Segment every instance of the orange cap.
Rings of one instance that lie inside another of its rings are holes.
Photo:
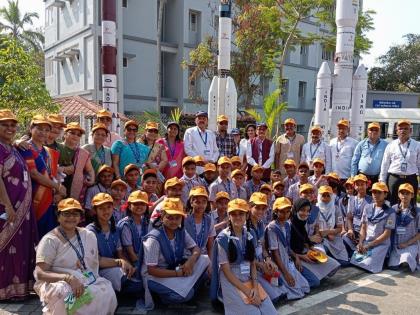
[[[158,123],[154,122],[147,122],[146,125],[145,129],[147,130],[151,130],[155,129],[158,130],[159,128],[159,127]]]
[[[357,181],[362,181],[367,183],[368,181],[368,180],[366,176],[362,174],[357,174],[359,175],[354,176],[352,179],[354,183]]]
[[[247,202],[247,201],[244,200],[239,198],[238,198],[231,200],[228,204],[228,208],[227,212],[229,213],[230,212],[240,210],[238,211],[248,212],[249,210],[249,206]]]
[[[232,165],[231,160],[226,156],[222,156],[224,157],[220,157],[217,163],[218,165],[219,166],[225,164],[227,164]]]
[[[256,164],[252,167],[251,172],[259,171],[263,171],[264,170],[263,167],[258,164]]]
[[[78,210],[82,212],[84,212],[84,210],[81,205],[76,199],[72,198],[67,198],[62,200],[58,203],[57,210],[59,212],[74,210]]]
[[[51,123],[45,116],[41,115],[34,115],[31,121],[31,125],[47,124],[48,125],[51,127],[52,125]],[[82,128],[83,132],[84,134],[84,130]],[[78,125],[77,123],[73,123],[73,124],[77,124]]]
[[[101,166],[98,170],[97,175],[98,175],[103,172],[109,172],[113,174],[114,174],[114,170],[113,168],[109,166],[104,164],[104,165]]]
[[[148,204],[149,202],[147,193],[139,190],[136,190],[131,193],[128,198],[128,203],[143,203]]]
[[[326,193],[333,194],[333,191],[331,187],[326,185],[324,185],[320,187],[318,191],[318,194],[322,194]]]
[[[373,129],[375,128],[380,130],[381,128],[380,129],[380,124],[376,122],[372,122],[368,124],[368,128],[366,129],[370,130],[368,129]]]
[[[163,202],[162,203],[162,211],[163,211],[168,214],[173,215],[180,215],[184,217],[186,217],[187,216],[184,210],[184,207],[182,202],[180,198],[165,198]]]
[[[216,193],[215,200],[216,201],[220,199],[224,199],[222,198],[230,200],[230,197],[228,193],[224,191],[218,191],[220,192]]]
[[[232,164],[234,163],[238,163],[242,164],[241,158],[238,156],[233,156],[230,160]]]
[[[203,196],[207,198],[208,198],[208,194],[205,187],[203,186],[196,186],[192,188],[189,193],[189,197]]]
[[[387,192],[389,191],[387,185],[385,183],[381,182],[377,182],[373,184],[371,191],[378,191]]]
[[[289,124],[291,124],[296,125],[296,121],[292,118],[288,118],[284,121],[284,125]]]
[[[257,205],[263,205],[268,206],[267,195],[260,192],[254,192],[251,196],[249,201]]]
[[[124,169],[124,177],[129,171],[133,170],[137,170],[140,174],[140,170],[139,167],[135,164],[128,164]]]
[[[231,174],[231,176],[232,178],[236,176],[236,175],[240,175],[245,176],[245,174],[242,170],[238,169],[234,170]]]
[[[85,132],[85,130],[80,126],[78,122],[71,122],[69,123],[68,123],[64,130],[66,132],[70,130],[76,130],[81,132],[81,134],[84,134]],[[49,122],[47,123],[51,125],[51,123]]]
[[[62,115],[56,114],[49,114],[46,119],[52,123],[59,124],[63,127],[67,126],[66,125],[66,123],[64,121],[64,117]]]
[[[294,160],[290,159],[286,159],[283,164],[284,166],[288,165],[296,167],[296,162]]]
[[[91,202],[93,206],[99,206],[106,203],[113,203],[113,198],[107,193],[98,193],[92,198],[92,202]]]
[[[281,197],[276,199],[273,205],[273,210],[279,210],[287,208],[292,207],[292,203],[291,202],[288,198],[284,197]]]
[[[90,131],[93,133],[97,130],[101,129],[105,130],[105,131],[108,135],[109,131],[105,124],[101,123],[95,123],[93,126],[92,130]]]
[[[17,118],[16,117],[12,111],[8,109],[1,109],[0,112],[0,121],[4,121],[11,120],[17,122],[18,122]]]
[[[186,165],[184,164],[189,164],[191,163],[196,165],[196,162],[194,158],[190,156],[187,156],[183,158],[182,162],[182,166]]]
[[[217,118],[217,122],[221,122],[225,121],[228,122],[229,120],[227,116],[225,115],[219,115]]]
[[[408,191],[413,194],[414,194],[414,190],[412,185],[408,183],[403,183],[405,184],[401,184],[398,189],[398,192],[403,191]]]
[[[209,163],[205,164],[204,168],[204,172],[206,172],[210,171],[215,172],[217,171],[216,166],[212,163]]]
[[[99,110],[96,114],[97,118],[111,118],[112,120],[112,114],[108,111],[106,109],[103,109]]]
[[[165,183],[164,188],[165,190],[171,187],[173,187],[177,185],[181,185],[183,187],[185,184],[185,182],[181,180],[177,177],[175,177],[168,179]]]
[[[338,126],[342,125],[341,126],[349,127],[350,125],[348,120],[346,119],[342,119],[338,121],[337,126]]]
[[[310,191],[314,191],[314,188],[312,184],[308,183],[301,185],[299,189],[299,193],[301,193],[305,191],[312,190]]]
[[[126,122],[124,126],[124,129],[128,129],[126,128],[131,125],[136,127],[137,128],[138,128],[138,124],[137,121],[133,120],[130,120]]]

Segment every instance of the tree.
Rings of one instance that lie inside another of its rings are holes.
[[[42,45],[44,41],[44,37],[41,31],[28,28],[27,29],[27,25],[33,25],[33,20],[39,18],[38,14],[34,12],[28,12],[23,15],[19,8],[19,0],[8,0],[8,4],[7,7],[0,8],[0,18],[6,22],[4,23],[0,22],[0,31],[6,34],[19,41],[23,44],[25,48],[29,49],[33,49],[36,51],[42,51]]]
[[[40,74],[41,69],[36,63],[32,54],[26,51],[21,43],[16,40],[8,38],[1,43],[0,56],[0,103],[2,107],[11,109],[17,116],[21,123],[26,124],[34,114],[58,112],[59,107],[53,103]]]
[[[159,4],[158,18],[157,23],[157,73],[156,90],[157,88],[156,95],[156,109],[159,114],[161,111],[161,99],[162,79],[161,70],[162,64],[162,60],[161,56],[162,56],[161,44],[163,20],[163,13],[166,1],[167,0],[157,0]]]
[[[374,90],[397,91],[415,92],[420,93],[420,34],[408,34],[403,37],[406,38],[406,43],[399,45],[392,46],[387,53],[379,57],[380,67],[373,67],[368,74],[368,78],[369,88]]]

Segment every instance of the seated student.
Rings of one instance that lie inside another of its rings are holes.
[[[312,245],[314,244],[311,242],[307,233],[307,221],[310,215],[311,207],[310,201],[300,197],[293,205],[293,215],[291,221],[291,239],[290,241],[292,250],[295,254],[295,263],[298,269],[307,280],[311,288],[319,286],[322,279],[335,273],[339,269],[340,265],[337,261],[330,257],[328,257],[326,262],[320,264],[309,255],[310,252],[315,251],[321,251]]]
[[[246,219],[249,208],[247,201],[240,199],[234,199],[229,202],[228,206],[229,226],[221,232],[217,236],[213,250],[212,263],[212,273],[211,290],[210,295],[213,302],[219,300],[223,302],[224,310],[226,315],[241,314],[254,315],[278,314],[267,294],[258,282],[255,255],[256,239],[245,227]]]
[[[232,199],[238,198],[238,193],[235,185],[230,178],[232,166],[231,162],[229,158],[225,156],[218,159],[218,171],[219,175],[217,179],[210,185],[209,190],[209,201],[210,199],[212,209],[215,209],[215,197],[218,192],[222,191],[226,191]]]
[[[141,186],[139,185],[140,179],[140,170],[136,164],[128,164],[124,169],[124,180],[127,184],[128,185],[127,192],[127,198],[133,191],[140,190]]]
[[[242,162],[240,157],[238,156],[233,156],[231,159],[232,167],[232,171],[237,170],[242,170]]]
[[[143,290],[142,281],[132,281],[131,279],[136,270],[127,259],[123,253],[119,233],[116,228],[116,224],[113,215],[113,199],[108,193],[98,193],[92,200],[93,209],[95,213],[94,221],[85,228],[95,233],[98,245],[99,263],[99,275],[109,280],[112,284],[114,290],[118,292],[127,293],[140,294]]]
[[[278,181],[273,184],[273,193],[274,199],[281,198],[279,197],[284,197],[284,184],[282,180]]]
[[[317,199],[314,193],[314,186],[308,183],[301,186],[299,192],[299,198],[303,198],[308,200],[311,205],[310,209],[310,213],[306,221],[306,230],[309,238],[312,243],[316,249],[321,249],[319,250],[325,251],[322,245],[322,238],[319,232],[319,222],[320,210],[316,205]]]
[[[267,197],[267,208],[266,215],[263,221],[266,226],[272,219],[272,209],[275,199],[275,198],[272,194],[272,188],[269,184],[265,184],[261,186],[260,191],[262,193],[266,195]]]
[[[210,214],[210,205],[207,192],[204,186],[195,186],[190,192],[186,208],[188,215],[184,222],[184,227],[200,249],[202,254],[211,256],[213,244],[216,233],[213,220]]]
[[[272,171],[270,176],[271,182],[270,180],[270,184],[272,187],[274,183],[282,181],[281,177],[281,173],[280,169],[277,169]]]
[[[245,187],[244,186],[245,182],[246,174],[243,170],[234,170],[231,174],[231,176],[232,180],[236,187],[236,189],[238,193],[238,198],[245,200],[247,200],[247,191]]]
[[[126,208],[122,205],[124,205],[125,201],[124,199],[127,193],[127,190],[128,186],[123,180],[119,179],[112,182],[111,187],[111,196],[113,199],[113,215],[115,222],[119,222],[120,220],[126,216]]]
[[[210,263],[209,259],[205,256],[201,255],[201,251],[184,227],[183,221],[186,216],[183,207],[182,201],[178,198],[166,198],[163,202],[161,215],[153,225],[154,228],[149,232],[144,239],[144,262],[147,268],[148,276],[147,286],[149,290],[157,295],[161,303],[166,304],[175,304],[184,303],[192,300],[200,286],[204,278],[204,274]],[[187,259],[184,255],[185,250],[192,252]]]
[[[287,194],[290,186],[291,186],[299,181],[299,178],[297,174],[297,166],[294,160],[290,159],[286,159],[283,164],[284,168],[285,168],[286,176],[283,180],[284,186],[284,190],[286,196]]]
[[[280,271],[280,278],[286,290],[287,299],[292,300],[301,298],[311,290],[308,282],[298,270],[294,262],[293,264],[292,257],[296,255],[291,250],[291,226],[289,221],[290,213],[292,205],[289,199],[284,197],[276,199],[276,200],[273,206],[273,219],[266,228],[265,235],[267,249],[271,252],[271,256]],[[299,257],[295,263],[299,264]]]
[[[199,176],[203,174],[206,163],[203,157],[201,156],[196,156],[195,155],[194,160],[196,164],[196,174]]]
[[[398,192],[398,196],[400,200],[399,204],[392,206],[396,212],[396,228],[394,232],[391,252],[388,264],[389,268],[396,269],[403,264],[407,264],[413,273],[417,267],[417,262],[416,258],[420,255],[419,245],[420,237],[420,210],[418,207],[414,207],[411,201],[415,196],[413,186],[407,183],[406,183],[399,186]]]
[[[318,188],[324,185],[328,185],[327,179],[327,175],[323,175],[325,170],[325,161],[319,158],[315,158],[313,161],[312,166],[313,166],[314,174],[308,178],[309,181],[313,186]]]
[[[355,193],[354,186],[354,181],[352,177],[349,177],[344,184],[345,192],[345,194],[344,194],[339,198],[337,206],[341,213],[343,218],[343,228],[341,234],[343,235],[346,233],[347,229],[347,213],[349,205],[349,201],[351,197],[354,197],[354,191]]]
[[[334,196],[333,200],[335,200],[335,204],[338,205],[338,202],[341,197],[342,197],[344,189],[345,188],[341,185],[339,175],[333,171],[326,176],[328,184],[332,189],[334,194]]]
[[[337,206],[335,204],[333,197],[334,195],[331,187],[327,186],[321,186],[318,192],[318,199],[317,205],[320,209],[319,224],[319,232],[323,239],[323,245],[326,250],[326,252],[336,259],[343,266],[349,266],[349,258],[341,234],[343,227],[343,217]]]
[[[97,183],[87,189],[85,199],[85,203],[84,207],[86,211],[85,215],[87,216],[88,221],[92,222],[93,216],[94,215],[91,211],[92,207],[91,202],[92,198],[97,194],[101,192],[110,194],[111,190],[111,186],[113,179],[114,175],[114,171],[112,167],[106,165],[102,165],[99,169],[96,177]]]
[[[127,216],[118,222],[117,226],[119,230],[124,253],[130,262],[136,269],[136,273],[135,278],[140,279],[141,268],[143,259],[143,252],[142,239],[148,232],[149,219],[148,206],[148,198],[147,193],[138,190],[133,192],[129,196],[128,201]]]
[[[157,194],[156,193],[158,185],[157,169],[148,169],[146,170],[145,170],[142,176],[142,191],[146,192],[148,196],[148,201],[150,206],[152,206],[159,198]]]
[[[385,183],[377,182],[372,187],[373,203],[366,206],[363,213],[361,222],[362,222],[358,246],[351,259],[352,264],[373,273],[377,273],[383,270],[384,261],[390,247],[390,239],[392,231],[395,229],[396,221],[396,215],[394,210],[385,203],[385,199],[389,190]]]
[[[193,157],[188,156],[183,159],[182,164],[183,174],[184,174],[181,178],[181,179],[185,184],[183,188],[181,200],[185,206],[187,202],[189,197],[189,191],[195,186],[205,186],[204,180],[196,175],[196,163]]]
[[[262,181],[264,170],[260,165],[256,164],[252,167],[251,172],[251,179],[246,182],[245,184],[245,188],[247,192],[247,200],[249,199],[251,195],[255,192],[259,192],[259,191],[261,187],[266,182]]]
[[[371,204],[373,200],[371,196],[367,195],[367,186],[368,180],[364,174],[358,174],[353,179],[357,196],[350,196],[348,202],[348,206],[346,210],[346,232],[343,236],[343,240],[345,244],[348,251],[350,258],[356,249],[356,247],[359,242],[359,234],[361,229],[363,212],[367,205]]]
[[[258,280],[273,302],[277,301],[287,293],[286,289],[278,280],[280,274],[277,266],[271,259],[268,253],[264,235],[265,227],[264,218],[265,220],[268,206],[267,194],[256,192],[251,195],[249,202],[251,207],[247,222],[247,229],[252,232],[257,241],[256,249],[256,265],[258,273]]]
[[[297,182],[290,186],[286,194],[286,198],[287,196],[292,202],[292,203],[299,198],[299,189],[301,185],[308,183],[309,171],[309,167],[307,163],[304,162],[299,164],[298,171],[298,178],[299,178],[298,182]],[[315,186],[314,185],[315,194],[317,193],[316,190],[317,190]]]
[[[218,175],[216,168],[216,166],[212,163],[206,163],[204,167],[204,172],[200,176],[203,180],[204,185],[208,191],[210,186],[216,179]]]
[[[226,192],[218,192],[216,195],[215,203],[216,205],[216,209],[211,212],[212,218],[214,222],[215,232],[216,230],[216,236],[221,231],[227,227],[228,219],[227,213],[228,203],[230,201],[230,197],[228,193]]]

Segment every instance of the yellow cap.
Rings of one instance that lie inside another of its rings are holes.
[[[134,127],[138,128],[138,124],[137,121],[133,120],[130,120],[126,122],[124,126],[124,129],[127,129],[128,126],[136,126]]]
[[[191,164],[196,164],[196,162],[194,158],[190,156],[187,156],[183,158],[182,162],[182,166],[184,166],[186,164],[193,163]]]
[[[50,114],[47,116],[47,120],[55,124],[59,124],[63,127],[67,126],[66,125],[66,123],[64,121],[64,117],[62,115],[56,114]]]
[[[314,188],[312,184],[308,183],[301,185],[299,189],[299,193],[301,193],[305,191],[312,190],[310,191],[314,191]]]
[[[231,200],[228,204],[228,208],[227,213],[238,210],[239,211],[248,212],[249,210],[249,206],[247,202],[247,201],[244,200],[239,198],[238,198]]]
[[[322,129],[319,125],[315,125],[311,127],[311,133],[314,131],[318,131],[322,133]]]
[[[111,118],[112,120],[112,114],[108,111],[106,109],[102,109],[98,111],[96,115],[98,119],[99,118]]]
[[[354,183],[354,178],[350,177],[351,178],[348,178],[344,184],[344,186],[351,185],[355,184]]]
[[[114,174],[114,169],[111,167],[107,165],[102,165],[98,170],[97,175],[98,175],[103,172],[109,172],[113,174]]]
[[[359,175],[354,176],[352,179],[354,183],[357,181],[362,181],[367,183],[368,181],[368,180],[366,176],[362,174],[357,174]]]
[[[204,168],[204,172],[213,171],[211,172],[216,172],[217,170],[216,171],[216,166],[212,163],[208,163],[206,164],[205,164]]]
[[[131,193],[128,198],[128,203],[143,203],[148,204],[149,202],[147,193],[139,190],[136,190]]]
[[[124,176],[129,172],[132,170],[137,170],[140,174],[140,170],[139,167],[135,164],[128,164],[124,169]]]
[[[242,164],[241,158],[238,156],[233,156],[230,160],[232,164],[234,163],[238,163]]]
[[[177,177],[175,177],[168,179],[165,183],[164,188],[165,190],[171,187],[173,187],[177,185],[181,185],[182,187],[186,184],[184,182]]]
[[[116,180],[114,180],[111,185],[111,189],[112,188],[119,186],[124,186],[125,188],[129,188],[128,187],[127,183],[120,179]]]
[[[85,130],[80,126],[78,122],[71,122],[69,123],[68,123],[64,130],[66,132],[70,130],[76,130],[81,132],[81,134],[84,134],[85,132]]]
[[[220,199],[224,199],[222,198],[230,200],[230,197],[228,193],[224,191],[218,191],[220,192],[216,193],[215,201],[219,200]]]
[[[284,121],[284,125],[289,124],[291,124],[296,125],[296,121],[292,118],[289,118]]]
[[[403,191],[401,190],[408,191],[413,194],[414,194],[414,190],[412,185],[408,183],[404,183],[399,186],[398,192]]]
[[[263,171],[264,170],[263,167],[258,164],[256,164],[252,167],[251,172],[259,171]]]
[[[260,192],[254,192],[251,196],[249,201],[257,205],[263,205],[268,206],[267,195]]]
[[[151,130],[155,129],[158,130],[159,128],[159,127],[158,123],[154,122],[147,122],[146,125],[145,129],[147,130]]]
[[[205,187],[203,186],[196,186],[192,188],[189,193],[189,197],[203,196],[207,198],[208,198],[208,194]]]
[[[184,211],[184,207],[182,202],[180,198],[165,198],[163,202],[162,203],[162,210],[166,213],[172,215],[180,215],[184,217],[186,217],[186,213]]]
[[[58,212],[74,210],[78,210],[82,212],[84,212],[84,210],[81,205],[76,199],[71,198],[67,198],[62,200],[58,203],[57,212],[58,210]]]
[[[333,194],[333,191],[331,187],[326,185],[324,185],[320,187],[318,191],[318,194],[322,194],[321,195],[325,193]]]
[[[366,129],[370,130],[368,129],[373,129],[375,128],[380,130],[381,128],[380,129],[380,124],[376,122],[372,122],[368,124],[368,128]]]
[[[263,190],[268,190],[272,191],[272,189],[271,185],[267,184],[263,184],[260,188],[260,192]]]
[[[231,161],[227,156],[222,156],[224,157],[220,157],[217,164],[218,164],[218,166],[225,164],[229,164],[230,165],[232,164]]]
[[[197,166],[205,166],[205,162],[203,157],[201,156],[196,156],[195,155],[194,160]]]
[[[108,135],[109,131],[105,124],[101,123],[95,123],[93,126],[93,127],[91,131],[93,134],[96,130],[103,129]]]
[[[286,159],[283,164],[284,166],[288,165],[296,167],[296,162],[294,160],[290,159]]]
[[[273,210],[279,210],[287,208],[292,207],[292,203],[291,203],[290,199],[289,199],[285,197],[281,197],[276,199],[273,205]]]
[[[327,177],[330,178],[334,179],[338,181],[340,180],[340,178],[338,174],[334,172],[331,172],[327,174]]]
[[[273,185],[273,189],[274,189],[278,186],[280,185],[284,187],[285,186],[282,180],[278,180],[280,181],[276,181]]]
[[[400,120],[397,122],[397,126],[404,125],[402,124],[411,125],[411,121],[410,120],[402,119],[404,120]]]
[[[348,127],[350,126],[349,121],[345,119],[342,119],[338,121],[337,126],[341,126],[339,125],[343,126]]]
[[[146,169],[143,173],[142,175],[144,179],[145,175],[150,174],[152,174],[156,176],[157,178],[157,170],[155,169]]]
[[[389,191],[387,185],[385,183],[381,182],[378,182],[374,183],[371,190],[374,191],[378,191],[387,192]]]
[[[92,202],[91,202],[93,206],[98,206],[107,203],[113,203],[113,198],[107,193],[102,193],[102,192],[97,194],[92,198]]]
[[[325,163],[323,159],[319,158],[315,158],[313,161],[312,165],[313,163],[313,165],[317,163],[322,164],[324,167],[325,165]]]
[[[237,169],[233,171],[232,170],[231,176],[232,178],[236,176],[236,175],[240,175],[245,176],[246,174],[241,169]]]
[[[48,125],[51,127],[52,125],[51,123],[45,116],[41,115],[34,115],[31,121],[31,125],[47,124]]]
[[[225,115],[219,115],[217,118],[217,122],[221,122],[225,121],[228,122],[229,120],[227,116]]]
[[[12,120],[13,121],[18,122],[17,118],[16,117],[11,110],[5,109],[1,109],[0,112],[0,121]]]

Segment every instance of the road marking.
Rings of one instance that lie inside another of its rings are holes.
[[[367,275],[357,280],[350,280],[350,283],[341,286],[336,288],[323,291],[314,295],[307,296],[301,300],[297,301],[292,305],[287,305],[279,307],[279,314],[284,315],[295,313],[313,306],[324,302],[328,300],[336,297],[356,290],[359,288],[364,287],[376,282],[389,278],[403,272],[401,271],[386,270],[386,271],[380,273]]]

